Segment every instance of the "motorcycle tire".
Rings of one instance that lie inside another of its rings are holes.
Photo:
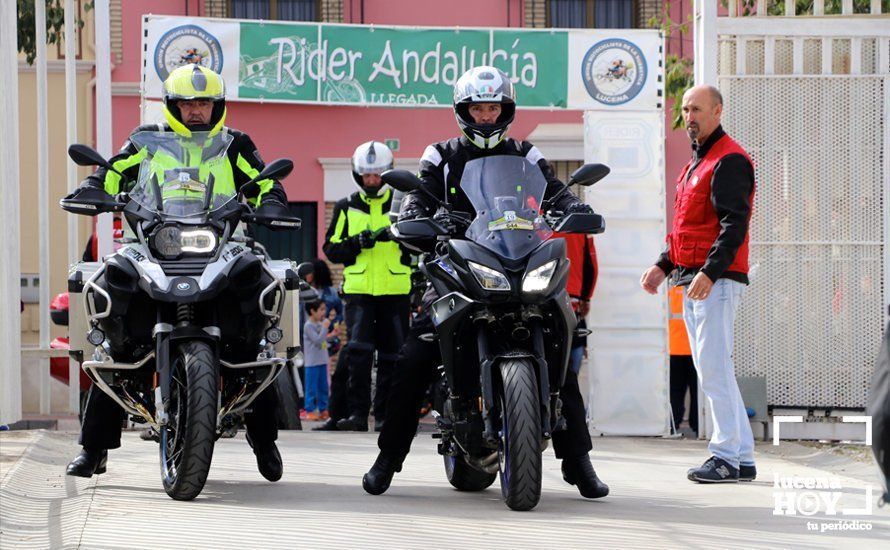
[[[276,413],[279,429],[290,430],[302,430],[301,420],[299,414],[299,399],[293,377],[291,368],[285,367],[274,380],[273,385],[278,397],[278,404]]]
[[[497,477],[497,474],[490,474],[476,469],[469,465],[462,456],[455,457],[446,455],[444,458],[445,469],[447,478],[450,484],[458,490],[470,492],[482,491],[491,486]]]
[[[162,478],[165,491],[173,500],[191,500],[198,496],[204,487],[209,472],[216,436],[216,430],[219,383],[218,368],[210,347],[202,341],[180,343],[173,355],[171,365],[171,393],[168,411],[169,423],[160,430],[160,457]]]
[[[536,378],[533,365],[526,358],[506,360],[500,367],[503,388],[500,393],[502,422],[499,445],[499,463],[501,487],[504,500],[509,508],[519,511],[527,511],[535,507],[540,499],[542,480],[542,445],[540,409]]]

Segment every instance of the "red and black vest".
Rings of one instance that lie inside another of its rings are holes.
[[[751,159],[741,146],[725,134],[715,142],[693,170],[694,158],[686,165],[677,181],[677,191],[675,199],[675,214],[672,231],[667,236],[670,260],[676,265],[689,268],[698,268],[703,266],[707,260],[709,252],[720,232],[721,226],[715,210],[711,202],[711,182],[716,167],[722,158],[732,154],[742,154],[751,164]],[[739,248],[733,261],[726,271],[748,274],[749,236],[746,234],[743,243]],[[756,183],[751,191],[750,200],[753,212],[753,205]],[[750,221],[751,211],[747,217]]]

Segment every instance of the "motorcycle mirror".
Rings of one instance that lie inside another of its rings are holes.
[[[100,166],[112,171],[117,172],[109,162],[98,152],[94,149],[84,144],[72,144],[68,149],[68,155],[78,166]]]
[[[570,177],[569,185],[573,185],[590,186],[607,176],[611,171],[609,167],[603,164],[595,163],[597,164],[587,164],[583,165],[573,172]]]
[[[422,181],[414,174],[408,170],[394,169],[385,171],[381,176],[383,182],[388,185],[397,190],[406,193],[420,189],[422,185]]]
[[[268,164],[259,174],[240,187],[239,193],[244,194],[249,187],[254,185],[259,181],[267,179],[274,179],[279,180],[284,178],[292,172],[293,168],[293,162],[289,159],[276,159]]]
[[[292,172],[293,168],[293,162],[289,159],[281,158],[283,159],[277,159],[271,162],[255,177],[247,184],[252,183],[266,179],[274,179],[279,180],[284,178]]]

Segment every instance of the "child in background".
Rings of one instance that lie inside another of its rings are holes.
[[[308,318],[304,326],[305,404],[305,408],[307,412],[306,421],[324,420],[328,418],[328,355],[327,351],[328,329],[330,325],[330,320],[326,318],[326,304],[319,300],[305,305]]]

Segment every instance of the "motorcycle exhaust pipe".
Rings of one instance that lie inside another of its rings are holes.
[[[490,474],[496,474],[499,470],[498,452],[494,452],[488,456],[472,460],[472,464],[475,468]]]

